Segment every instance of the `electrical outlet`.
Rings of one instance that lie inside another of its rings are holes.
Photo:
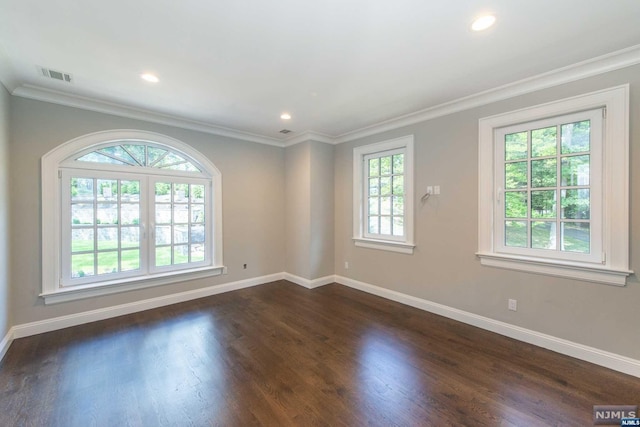
[[[512,311],[517,311],[517,300],[513,299],[509,299],[508,302],[508,309]]]
[[[243,264],[243,269],[247,269],[247,264],[245,264],[247,263]]]
[[[344,266],[345,269],[349,269],[349,262],[347,261],[345,261]]]
[[[440,193],[440,187],[441,186],[437,185],[435,186],[434,187],[434,193],[432,194],[436,195],[439,195]]]

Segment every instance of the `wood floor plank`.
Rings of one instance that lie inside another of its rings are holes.
[[[307,426],[430,426],[453,425],[496,426],[591,426],[594,404],[640,404],[640,383],[638,379],[387,300],[334,284],[311,290],[283,281],[16,340],[0,365],[0,425],[5,426]]]

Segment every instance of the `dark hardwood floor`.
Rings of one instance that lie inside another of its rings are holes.
[[[282,281],[21,339],[15,340],[0,365],[0,426],[246,426],[250,425],[413,426],[501,426],[592,425],[593,404],[640,404],[640,380],[635,378],[335,284],[310,290]]]

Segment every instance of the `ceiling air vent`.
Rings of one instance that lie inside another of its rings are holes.
[[[292,131],[287,129],[283,129],[279,131],[280,133],[285,134],[291,133]]]
[[[73,82],[72,81],[72,74],[58,71],[39,66],[38,69],[42,76],[45,77],[69,83]]]

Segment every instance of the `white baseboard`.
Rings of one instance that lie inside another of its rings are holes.
[[[10,328],[9,330],[4,337],[0,342],[0,362],[3,359],[11,344],[13,340],[13,332],[14,334],[13,328]]]
[[[12,338],[15,339],[87,323],[133,313],[196,299],[263,284],[284,279],[284,273],[279,273],[218,285],[168,295],[95,310],[18,325],[12,327],[13,334]]]
[[[573,342],[506,323],[405,294],[341,276],[335,276],[335,282],[349,287],[449,318],[493,332],[582,360],[640,378],[640,360],[630,358]]]
[[[283,272],[169,295],[45,320],[18,325],[11,328],[0,342],[0,361],[2,360],[13,340],[19,338],[142,311],[263,284],[284,279],[309,289],[336,282],[340,284],[391,300],[468,324],[582,360],[586,361],[640,378],[640,360],[633,359],[506,323],[384,288],[340,276],[328,276],[311,280]]]
[[[329,284],[334,283],[336,276],[332,275],[327,276],[312,280],[303,278],[289,273],[284,273],[284,279],[304,287],[308,289],[312,289]]]

